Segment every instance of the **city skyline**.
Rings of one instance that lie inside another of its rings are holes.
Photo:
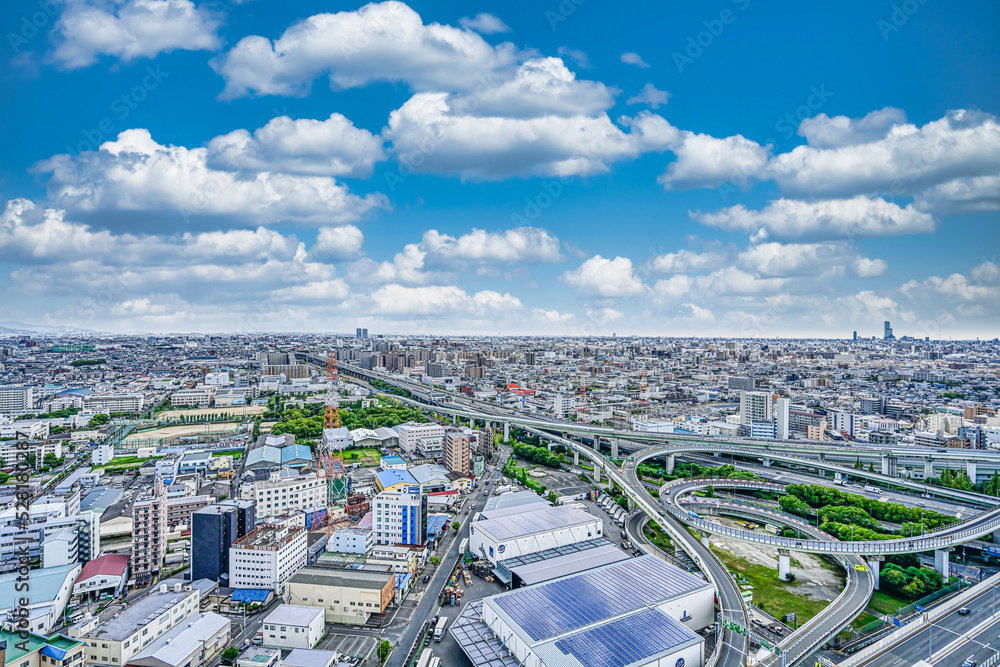
[[[746,0],[615,13],[592,1],[485,3],[460,9],[438,2],[272,4],[262,0],[68,0],[52,3],[17,0],[0,9],[7,32],[2,66],[5,132],[0,133],[0,321],[115,332],[369,332],[380,334],[722,337],[743,338],[860,338],[993,339],[1000,328],[1000,230],[1000,90],[987,83],[1000,75],[999,8],[991,4],[849,3],[779,12]]]

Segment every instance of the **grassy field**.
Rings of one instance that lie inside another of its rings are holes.
[[[862,612],[852,623],[852,628],[857,629],[880,619],[868,612]]]
[[[150,460],[154,460],[164,458],[161,456],[142,458],[127,456],[113,458],[109,463],[102,465],[95,465],[91,467],[94,469],[105,469],[109,471],[113,468],[127,469],[128,468],[137,467]]]
[[[241,458],[243,454],[244,449],[234,449],[228,450],[216,451],[212,453],[212,457],[231,456],[234,458]]]
[[[669,553],[674,550],[670,537],[654,522],[650,521],[643,528],[643,535],[653,544],[662,550]]]
[[[744,576],[754,588],[754,604],[778,619],[788,612],[796,612],[798,626],[800,626],[826,608],[829,603],[823,600],[816,600],[794,591],[797,582],[785,582],[778,579],[776,569],[750,563],[744,559],[736,557],[726,551],[712,547],[713,553],[720,558],[730,572]]]
[[[879,614],[893,614],[900,608],[912,603],[912,600],[895,596],[882,590],[874,591],[868,605],[868,609]]]
[[[378,449],[368,448],[361,449],[350,449],[344,450],[343,454],[345,463],[367,457],[373,458],[377,462],[380,458],[381,454]]]

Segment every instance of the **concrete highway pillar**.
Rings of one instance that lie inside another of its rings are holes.
[[[702,534],[701,539],[701,543],[706,549],[710,548],[710,538],[709,534]]]
[[[596,435],[594,436],[593,437],[593,447],[596,453],[600,451],[600,445],[601,441],[600,436]]]
[[[881,556],[872,556],[868,558],[868,566],[873,578],[874,590],[879,590],[880,582],[880,564]]]
[[[503,434],[503,439],[506,441],[510,439],[510,423],[504,423]]]
[[[613,480],[609,475],[608,480],[608,489],[609,493],[613,491],[614,489],[614,482]]]
[[[930,458],[926,458],[924,462],[924,479],[927,480],[933,478],[934,474],[933,467],[933,462]]]
[[[580,465],[579,464],[579,452],[574,450],[573,453],[573,464],[576,466]]]
[[[826,460],[826,453],[824,452],[820,452],[819,455],[819,461],[821,462],[825,462]]]
[[[469,419],[469,427],[471,428],[475,428],[475,418],[471,417]]]
[[[668,454],[666,458],[665,470],[666,474],[673,474],[675,466],[675,454]]]
[[[546,442],[547,449],[551,452],[556,443],[554,442],[548,442],[547,444]]]
[[[897,476],[897,467],[898,459],[894,456],[886,455],[881,457],[881,474],[888,476]]]
[[[966,462],[967,472],[970,482],[974,485],[976,484],[977,470],[977,464],[975,460],[970,460]]]
[[[457,424],[457,415],[454,414],[452,415],[453,419],[453,424]]]
[[[765,467],[769,467],[773,464],[771,460],[766,458],[762,458],[761,460],[762,462],[762,466]]]
[[[617,438],[613,438],[615,439],[611,439],[611,459],[617,459],[619,454],[618,449],[619,443]]]
[[[599,466],[600,465],[595,464],[594,469],[594,478],[595,482],[599,484],[601,480],[601,470]]]
[[[935,569],[940,573],[945,584],[948,582],[949,576],[949,565],[950,567],[949,555],[950,549],[940,549],[934,551],[935,557]]]
[[[783,549],[779,549],[778,568],[779,579],[787,582],[790,572],[790,556],[788,551]]]

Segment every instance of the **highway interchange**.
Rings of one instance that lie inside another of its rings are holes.
[[[886,492],[888,498],[906,505],[956,514],[963,519],[979,512],[987,519],[956,537],[954,529],[941,535],[966,542],[971,531],[995,530],[993,513],[1000,522],[997,500],[968,492],[957,492],[833,463],[822,449],[806,445],[792,445],[791,453],[772,451],[785,443],[755,442],[719,442],[697,437],[700,444],[665,445],[661,434],[614,431],[598,427],[583,427],[574,423],[523,416],[507,408],[462,397],[450,398],[447,406],[431,399],[426,387],[341,363],[342,370],[366,380],[377,378],[406,389],[423,400],[401,399],[408,402],[426,405],[443,414],[489,422],[513,424],[568,447],[587,458],[624,490],[640,511],[653,518],[694,561],[716,587],[723,616],[744,628],[751,627],[741,593],[720,561],[686,529],[688,522],[664,512],[635,472],[642,459],[677,454],[704,460],[706,449],[735,457],[747,455],[767,462],[779,460],[827,472],[838,471],[855,479],[877,480],[916,491],[920,496]],[[824,643],[865,608],[858,600],[870,596],[870,579],[855,577],[841,596],[827,607],[815,623],[805,625],[782,642],[787,665],[795,664]],[[716,664],[729,667],[744,666],[749,649],[746,636],[727,630]],[[614,436],[619,454],[628,458],[621,470],[592,448],[567,437],[573,433],[581,439]],[[845,460],[889,456],[925,456],[926,460],[946,458],[948,453],[914,450],[885,452],[882,448],[848,449],[849,454],[838,457]],[[815,477],[743,462],[737,465],[754,467],[758,475],[767,468],[766,479],[782,483],[816,483]],[[985,658],[997,651],[989,646],[990,639],[995,643],[1000,624],[990,623],[973,638]],[[919,639],[910,639],[896,649],[903,654],[872,665],[902,665],[919,653]],[[961,452],[981,465],[1000,465],[995,454],[983,452]],[[962,627],[960,618],[950,622],[951,614],[934,625],[941,625],[940,632],[956,634]],[[967,655],[959,659],[955,652],[939,663],[960,665]],[[911,551],[926,545],[903,545],[889,552]],[[874,545],[867,549],[851,548],[852,553],[878,552]],[[843,548],[844,543],[814,542],[828,545],[834,550]],[[635,515],[629,521],[630,534],[638,528]],[[775,656],[764,664],[782,664]],[[956,623],[953,629],[944,623]],[[865,491],[850,487],[851,492]],[[850,560],[858,555],[844,555]]]

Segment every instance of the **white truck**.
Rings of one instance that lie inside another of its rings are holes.
[[[877,487],[869,485],[866,485],[864,488],[865,491],[871,493],[877,494],[881,494],[881,490]]]

